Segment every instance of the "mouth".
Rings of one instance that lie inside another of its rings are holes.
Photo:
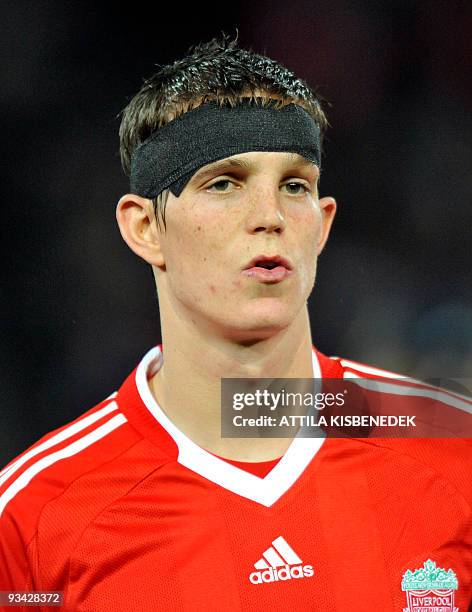
[[[278,255],[272,256],[261,255],[252,259],[244,269],[243,274],[264,283],[278,283],[286,279],[293,272],[293,267],[288,260]]]

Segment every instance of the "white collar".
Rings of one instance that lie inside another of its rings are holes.
[[[178,462],[182,465],[212,482],[236,494],[268,507],[272,506],[278,500],[293,486],[321,447],[326,438],[317,438],[295,437],[284,455],[271,471],[262,478],[237,467],[217,457],[196,444],[175,426],[159,406],[151,392],[148,381],[162,366],[163,356],[160,347],[154,347],[143,358],[137,368],[136,375],[136,385],[142,400],[147,409],[174,440],[178,448]],[[315,350],[313,348],[313,379],[321,379],[321,370]]]

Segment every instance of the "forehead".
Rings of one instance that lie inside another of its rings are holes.
[[[297,153],[285,152],[264,152],[250,152],[238,154],[221,159],[203,166],[196,171],[192,178],[200,178],[206,175],[231,168],[247,170],[248,171],[255,170],[262,166],[267,167],[268,163],[272,166],[281,168],[297,166],[298,167],[302,166],[316,170],[318,167],[311,161]]]

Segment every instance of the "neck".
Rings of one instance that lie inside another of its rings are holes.
[[[286,451],[292,440],[288,438],[221,438],[220,397],[221,378],[313,378],[312,355],[312,345],[308,313],[305,306],[289,327],[267,338],[251,343],[239,343],[199,328],[183,324],[178,320],[167,319],[161,309],[162,334],[164,350],[164,364],[150,382],[150,388],[161,408],[180,430],[197,444],[209,451],[224,457],[242,461],[263,461],[279,457]]]

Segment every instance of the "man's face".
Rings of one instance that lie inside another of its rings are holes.
[[[318,168],[298,154],[286,153],[251,152],[236,155],[205,166],[195,173],[178,199],[169,193],[166,210],[166,229],[160,236],[164,264],[157,273],[160,300],[163,290],[173,310],[193,324],[206,326],[232,339],[247,340],[265,337],[288,326],[301,312],[313,287],[318,255],[324,243],[334,215],[335,203],[331,198],[319,199],[317,190]]]

